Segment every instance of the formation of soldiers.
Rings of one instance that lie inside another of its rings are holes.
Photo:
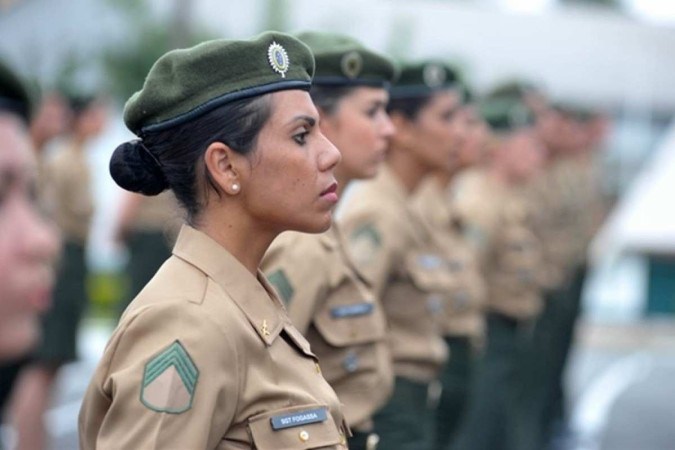
[[[321,116],[322,132],[344,153],[336,171],[341,195],[351,180],[364,180],[351,185],[330,229],[319,235],[286,232],[272,244],[261,267],[287,309],[290,318],[320,360],[317,369],[339,395],[350,434],[345,444],[354,450],[544,450],[565,428],[565,401],[563,376],[579,313],[587,247],[607,212],[594,159],[606,132],[606,120],[601,114],[553,102],[540,89],[523,82],[507,82],[478,97],[456,67],[433,60],[398,64],[348,37],[326,33],[306,33],[298,36],[313,52],[317,67],[310,93]],[[84,249],[92,212],[90,177],[83,151],[86,140],[100,131],[102,116],[95,99],[72,100],[73,125],[63,149],[41,167],[41,197],[61,231],[64,243],[52,313],[70,318],[43,325],[43,341],[29,358],[5,364],[8,373],[24,368],[15,406],[17,418],[42,414],[48,394],[36,405],[32,392],[47,392],[59,366],[75,357],[75,331],[84,306]],[[166,223],[177,215],[168,193],[153,205],[130,193],[115,232],[118,240],[138,249],[131,270],[136,295],[167,256]],[[372,137],[360,130],[349,101],[374,123]],[[32,424],[18,421],[19,434],[30,443]],[[354,89],[364,89],[373,96],[359,104]],[[62,353],[49,353],[50,345],[66,339]],[[283,56],[268,64],[283,75]],[[296,448],[308,448],[302,432]],[[21,448],[43,448],[39,434],[37,443]],[[259,332],[269,334],[266,321]],[[72,302],[62,306],[59,296]]]

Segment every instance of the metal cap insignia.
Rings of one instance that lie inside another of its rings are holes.
[[[348,78],[353,79],[357,77],[360,73],[362,69],[363,65],[363,61],[361,55],[355,51],[344,54],[341,60],[341,68],[344,75]]]
[[[270,65],[274,71],[278,73],[285,79],[285,75],[289,68],[289,58],[287,53],[285,49],[279,44],[273,41],[268,48],[268,60]]]
[[[446,79],[446,73],[443,67],[439,65],[435,64],[429,64],[423,68],[423,78],[426,85],[431,88],[437,88],[441,86],[445,83]]]

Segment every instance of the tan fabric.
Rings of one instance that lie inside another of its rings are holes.
[[[293,290],[287,306],[292,322],[308,339],[314,352],[319,358],[324,376],[334,389],[344,406],[345,415],[350,428],[366,431],[370,430],[372,416],[387,400],[393,388],[393,371],[386,339],[386,321],[381,305],[358,273],[348,256],[337,227],[333,226],[329,231],[320,235],[312,235],[292,232],[284,233],[273,243],[261,266],[267,275],[282,271]]]
[[[45,163],[45,182],[42,196],[48,209],[48,214],[53,217],[63,234],[66,240],[82,244],[86,244],[94,211],[90,170],[84,149],[72,143],[70,143],[56,151],[52,158]]]
[[[413,206],[417,212],[427,225],[435,240],[443,250],[447,261],[447,266],[453,281],[452,287],[446,294],[444,309],[445,315],[441,325],[441,333],[446,336],[466,336],[479,339],[484,331],[484,311],[486,299],[486,288],[481,271],[477,252],[461,233],[461,223],[452,211],[449,198],[444,187],[433,177],[428,177],[414,193]]]
[[[488,292],[488,309],[495,311],[518,320],[525,320],[536,316],[542,308],[541,281],[540,277],[541,253],[540,243],[532,230],[530,211],[531,207],[525,200],[524,194],[494,179],[491,175],[474,173],[468,180],[468,184],[456,186],[453,191],[453,198],[462,222],[471,236],[479,236],[479,244]]]
[[[297,449],[344,449],[347,433],[337,397],[320,372],[316,357],[310,350],[309,344],[292,325],[281,304],[261,273],[255,278],[225,250],[204,234],[184,225],[170,258],[128,308],[109,342],[84,398],[79,419],[80,445],[82,449],[127,449],[131,448],[261,450]],[[160,386],[143,389],[146,365],[170,345],[179,342],[197,367],[198,375],[190,408],[180,413],[157,412],[143,402],[159,401],[161,405],[185,406],[185,392],[179,387],[170,393],[166,389],[176,388],[175,378],[168,377],[165,391]],[[326,420],[311,424],[274,430],[271,419],[318,409],[327,411]]]
[[[546,287],[555,288],[565,283],[575,267],[585,259],[588,246],[604,216],[606,208],[603,203],[598,184],[597,174],[591,161],[583,157],[568,158],[556,160],[546,168],[545,172],[532,183],[528,190],[528,195],[535,206],[533,215],[534,230],[542,244],[544,262],[542,266],[543,277]]]
[[[387,168],[383,168],[377,178],[360,185],[344,208],[341,225],[356,266],[372,287],[375,295],[381,299],[390,328],[389,341],[396,375],[423,382],[434,380],[447,358],[447,347],[440,336],[439,327],[442,320],[443,295],[453,284],[444,265],[442,256],[426,231],[424,224],[410,206],[408,195],[401,184]]]
[[[178,203],[172,191],[168,190],[156,196],[143,196],[142,200],[130,229],[134,231],[154,231],[158,230],[167,233],[168,236],[175,237],[183,221]]]

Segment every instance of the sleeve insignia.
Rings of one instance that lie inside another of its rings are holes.
[[[199,374],[198,369],[181,343],[177,340],[145,364],[141,393],[141,402],[148,408],[154,411],[172,414],[179,414],[191,409]]]
[[[382,246],[382,240],[380,235],[376,228],[371,224],[367,224],[356,229],[349,235],[349,246],[352,257],[357,266],[364,266],[368,265],[374,261],[376,255],[376,251]]]
[[[294,294],[294,289],[288,278],[285,273],[283,269],[278,269],[267,276],[268,281],[272,284],[283,301],[286,306],[289,305]]]

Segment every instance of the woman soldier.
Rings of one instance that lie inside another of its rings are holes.
[[[116,182],[126,189],[154,196],[169,187],[187,211],[187,224],[182,227],[171,257],[125,311],[88,388],[80,414],[80,448],[281,449],[346,449],[347,430],[336,394],[321,375],[317,359],[300,333],[293,327],[275,293],[257,267],[272,240],[285,229],[318,233],[328,229],[337,197],[333,170],[341,156],[318,128],[319,116],[308,93],[314,68],[312,52],[296,38],[280,33],[265,33],[249,41],[215,40],[164,55],[153,65],[141,91],[132,96],[125,108],[125,122],[141,139],[118,146],[111,160],[111,173]]]
[[[446,450],[452,440],[465,411],[478,349],[483,340],[484,327],[485,285],[477,252],[464,234],[465,228],[451,204],[451,188],[458,175],[478,165],[483,158],[489,136],[487,126],[478,115],[474,104],[470,103],[469,91],[464,83],[460,83],[464,105],[451,121],[455,134],[461,142],[457,149],[457,155],[451,168],[441,166],[419,186],[414,195],[413,205],[443,246],[455,282],[453,287],[448,293],[444,310],[445,315],[440,328],[451,355],[440,376],[442,389],[435,415],[434,450]]]
[[[339,229],[334,226],[320,236],[289,232],[277,239],[266,256],[263,267],[285,302],[294,325],[307,337],[320,360],[324,376],[334,389],[345,406],[345,417],[354,434],[348,442],[351,450],[375,448],[377,437],[371,434],[373,430],[372,414],[384,404],[391,392],[393,380],[390,358],[385,339],[386,324],[381,306],[362,279],[347,254]],[[394,130],[385,109],[388,101],[387,87],[395,75],[395,68],[388,59],[367,49],[351,38],[325,33],[304,33],[298,37],[312,49],[316,60],[317,69],[310,94],[321,115],[320,129],[341,151],[342,161],[335,171],[339,194],[352,179],[372,178],[383,160],[388,140]]]
[[[430,448],[432,418],[428,400],[429,388],[436,380],[447,357],[447,348],[438,330],[445,295],[452,287],[453,278],[440,247],[417,212],[411,206],[411,195],[426,176],[440,167],[451,167],[458,144],[450,123],[461,106],[460,94],[454,88],[454,73],[445,65],[434,63],[405,65],[398,81],[391,89],[391,101],[388,108],[396,130],[389,147],[385,167],[374,180],[364,183],[352,196],[345,208],[341,222],[355,262],[382,303],[389,326],[388,336],[395,374],[395,385],[392,398],[375,416],[375,431],[380,435],[380,447],[389,450],[425,450]]]

